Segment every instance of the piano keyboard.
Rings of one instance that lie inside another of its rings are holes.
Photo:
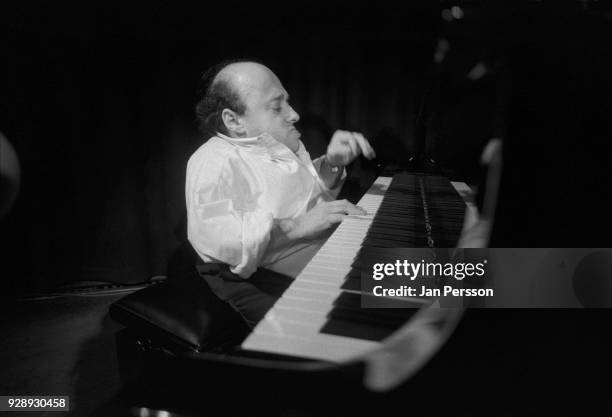
[[[465,192],[465,186],[453,184],[454,188],[443,177],[399,174],[394,177],[379,177],[357,204],[368,212],[363,216],[347,216],[309,263],[242,344],[242,349],[335,362],[347,361],[376,349],[385,338],[389,336],[423,306],[428,304],[427,300],[415,298],[389,301],[401,303],[403,308],[361,309],[361,302],[359,261],[366,253],[383,256],[387,248],[408,247],[454,247],[461,231],[465,204],[455,189]],[[422,195],[423,189],[431,195]]]

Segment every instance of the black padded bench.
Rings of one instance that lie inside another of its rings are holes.
[[[129,295],[112,304],[110,308],[110,317],[127,327],[122,334],[131,336],[139,350],[157,350],[175,354],[199,352],[222,352],[241,342],[249,330],[237,312],[215,295],[198,273],[195,266],[198,257],[188,241],[184,240],[171,257],[167,269],[167,278],[164,282],[152,285]]]
[[[140,337],[142,343],[152,344],[173,353],[192,352],[207,352],[220,351],[238,343],[248,334],[248,329],[238,314],[225,303],[215,296],[203,280],[199,281],[195,279],[178,283],[170,282],[162,282],[135,292],[115,302],[110,308],[111,317],[125,326]]]

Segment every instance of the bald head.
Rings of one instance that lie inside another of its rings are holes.
[[[280,84],[280,82],[274,73],[270,69],[263,65],[255,62],[236,62],[228,65],[221,69],[213,81],[213,85],[218,82],[227,83],[245,102],[251,96],[262,93],[275,84]]]
[[[219,132],[232,137],[253,137],[267,133],[293,150],[297,150],[299,139],[299,132],[292,126],[300,118],[288,103],[289,96],[276,75],[267,67],[259,63],[247,61],[242,61],[214,67],[215,73],[210,79],[210,83],[203,98],[196,109],[200,121],[205,120],[205,126],[215,128],[215,132],[206,132],[212,134]]]

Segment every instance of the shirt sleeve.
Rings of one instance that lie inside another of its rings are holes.
[[[248,278],[258,267],[270,240],[270,234],[273,224],[273,215],[259,209],[254,201],[258,190],[252,190],[253,184],[243,177],[243,173],[237,171],[227,164],[216,167],[214,163],[208,164],[193,164],[189,163],[187,173],[186,198],[188,222],[188,239],[200,256],[213,259],[230,265],[230,270],[244,278]]]

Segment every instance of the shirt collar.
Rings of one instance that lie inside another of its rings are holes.
[[[266,153],[273,157],[279,157],[291,155],[302,159],[306,151],[302,142],[298,141],[299,145],[296,152],[291,151],[286,145],[278,141],[267,132],[255,137],[239,138],[233,138],[218,132],[217,136],[233,145],[253,151],[258,152]]]

